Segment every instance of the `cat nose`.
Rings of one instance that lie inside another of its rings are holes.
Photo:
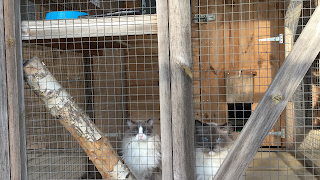
[[[143,136],[143,134],[139,134],[139,138],[142,138]]]

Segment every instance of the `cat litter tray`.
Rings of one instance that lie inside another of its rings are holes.
[[[80,16],[90,15],[87,13],[76,11],[53,11],[55,12],[50,12],[46,14],[46,18],[44,19],[48,20],[65,19],[74,19],[79,17]]]

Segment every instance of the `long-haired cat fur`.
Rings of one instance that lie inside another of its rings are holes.
[[[233,135],[233,131],[231,123],[220,124],[212,123],[203,123],[197,120],[196,120],[195,124],[196,136],[196,180],[212,180],[228,153],[228,151],[234,143],[235,138]]]
[[[125,135],[122,144],[123,159],[125,163],[131,171],[134,176],[138,179],[153,179],[154,175],[153,173],[161,164],[161,144],[159,136],[154,132],[153,123],[154,125],[154,121],[152,118],[146,121],[135,121],[127,120],[127,124],[128,128],[125,132]]]

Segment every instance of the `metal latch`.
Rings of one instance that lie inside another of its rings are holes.
[[[282,44],[283,42],[283,34],[279,34],[279,36],[270,38],[259,39],[259,41],[280,41],[278,42]]]
[[[285,138],[285,129],[281,129],[281,131],[273,132],[269,132],[269,135],[280,136],[282,137],[280,138]]]
[[[194,15],[194,23],[197,23],[201,21],[204,22],[212,21],[216,19],[216,15],[214,14],[198,14]]]
[[[279,34],[279,36],[275,37],[260,39],[258,40],[260,41],[279,41],[279,43],[283,43],[283,34]]]

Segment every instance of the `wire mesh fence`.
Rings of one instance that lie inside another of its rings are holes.
[[[140,179],[146,178],[161,179],[160,126],[159,79],[156,0],[129,1],[107,0],[74,1],[64,0],[21,0],[23,58],[27,60],[37,56],[57,81],[70,95],[81,110],[86,113],[95,126],[105,138],[103,143],[115,150],[116,154],[100,158],[99,153],[105,149],[97,146],[87,148],[90,141],[76,137],[71,129],[77,126],[60,123],[59,118],[51,114],[40,94],[34,93],[35,89],[25,84],[26,121],[28,166],[28,179],[106,179],[100,164],[109,164],[114,156],[122,159],[131,172],[127,179],[133,178]],[[232,145],[240,133],[279,69],[317,6],[317,1],[290,1],[280,0],[274,1],[244,0],[192,0],[192,56],[194,110],[196,126],[196,165],[196,179],[212,179]],[[319,179],[320,148],[319,137],[319,60],[316,59],[283,112],[267,137],[242,178],[247,180],[258,179],[282,180],[287,179]],[[87,13],[78,16],[77,12]],[[47,85],[54,80],[47,80]],[[68,14],[59,14],[68,11]]]

